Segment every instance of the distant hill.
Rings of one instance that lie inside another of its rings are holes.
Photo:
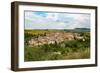
[[[75,28],[74,31],[86,32],[90,32],[90,28]]]
[[[64,31],[73,32],[90,32],[90,28],[77,28],[73,29],[64,29]]]

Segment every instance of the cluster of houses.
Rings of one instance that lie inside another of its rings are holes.
[[[84,41],[86,40],[81,36],[79,35],[81,34],[69,32],[49,32],[44,34],[47,34],[44,36],[40,36],[36,38],[32,37],[34,38],[32,38],[28,41],[29,45],[36,45],[34,46],[39,45],[50,44],[54,44],[55,42],[58,43],[62,42],[66,40],[73,40],[80,39]]]

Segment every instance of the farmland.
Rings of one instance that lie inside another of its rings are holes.
[[[25,51],[24,56],[24,60],[27,61],[37,61],[52,60],[62,60],[77,59],[85,59],[90,58],[90,33],[88,31],[86,32],[87,31],[83,32],[73,32],[73,30],[69,31],[71,30],[68,31],[64,30],[24,30],[24,48],[25,46],[24,50],[25,48],[24,53]]]

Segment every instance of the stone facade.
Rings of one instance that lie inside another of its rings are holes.
[[[81,36],[79,35],[81,34],[69,32],[51,32],[47,33],[45,33],[46,35],[44,36],[40,36],[36,38],[33,38],[27,42],[31,45],[37,45],[50,44],[54,44],[55,42],[58,43],[62,42],[66,40],[72,40],[81,39],[85,41],[85,39]]]

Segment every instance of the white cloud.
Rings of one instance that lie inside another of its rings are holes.
[[[45,17],[34,13],[35,12],[25,12],[25,29],[66,29],[81,28],[86,28],[84,27],[89,28],[90,26],[90,15],[88,14],[76,14],[72,13],[74,14],[70,13],[50,13],[46,12],[48,13],[45,12]]]

